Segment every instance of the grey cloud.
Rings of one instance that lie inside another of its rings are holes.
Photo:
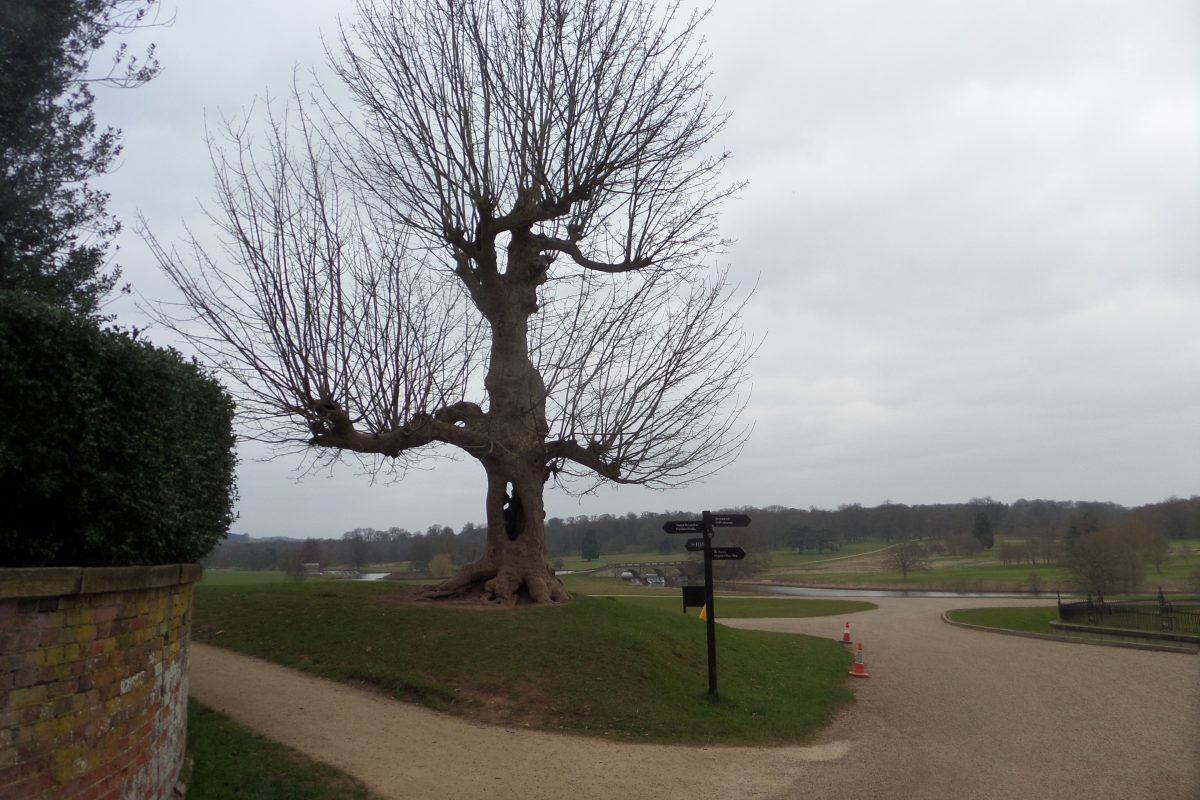
[[[720,260],[745,285],[760,281],[749,324],[769,336],[753,368],[755,432],[739,462],[703,486],[667,494],[622,487],[583,498],[549,497],[551,515],[780,503],[793,505],[964,500],[970,496],[1092,498],[1131,503],[1198,491],[1200,436],[1200,231],[1200,8],[1186,0],[1067,2],[718,2],[706,30],[714,53],[712,90],[735,113],[719,144],[735,152],[728,175],[751,183],[721,217],[723,231],[738,241]],[[123,220],[143,209],[164,238],[177,236],[180,218],[201,229],[196,200],[208,201],[210,178],[202,137],[204,113],[236,113],[266,91],[284,97],[295,65],[323,67],[320,32],[332,35],[335,15],[351,7],[314,2],[180,4],[176,27],[154,34],[167,72],[149,87],[101,97],[100,116],[127,131],[125,165],[106,185]],[[398,485],[370,487],[349,467],[296,486],[289,481],[290,461],[244,466],[240,530],[329,536],[360,525],[423,527],[482,519],[481,477],[464,461],[413,475]],[[125,237],[121,258],[131,279],[152,297],[167,291],[136,238]]]

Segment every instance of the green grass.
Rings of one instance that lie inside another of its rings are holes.
[[[755,596],[730,596],[717,593],[715,601],[718,618],[801,618],[825,616],[838,616],[870,610],[879,607],[873,603],[860,601],[836,599],[778,598]],[[681,599],[677,588],[673,597],[617,597],[618,602],[679,614],[683,614]],[[699,614],[699,609],[691,608],[687,612],[693,616]]]
[[[387,582],[401,585],[414,586],[433,586],[442,583],[445,579],[423,578],[405,578],[407,579],[389,580]]]
[[[1057,606],[1031,607],[1009,608],[1004,607],[951,610],[949,616],[953,621],[1002,629],[1043,634],[1057,633],[1048,623],[1059,618]]]
[[[666,553],[644,553],[631,553],[602,554],[599,558],[589,562],[577,556],[563,558],[563,569],[579,571],[591,571],[618,564],[640,564],[656,562],[684,562],[690,560],[699,560],[699,554],[684,552]],[[774,550],[769,553],[772,565],[779,568],[801,567],[808,564],[857,555],[885,547],[885,543],[876,541],[848,543],[838,551],[819,553],[811,552],[797,553],[793,550]]]
[[[332,767],[315,761],[287,747],[269,740],[236,723],[227,717],[193,700],[188,701],[188,748],[195,761],[188,794],[189,800],[372,800],[375,796],[356,780]]]
[[[1040,577],[1040,591],[1052,593],[1058,587],[1068,587],[1072,580],[1065,569],[1047,566],[1005,567],[996,563],[963,561],[920,571],[910,572],[906,580],[898,571],[879,570],[856,572],[790,572],[771,573],[771,579],[780,582],[794,582],[815,585],[877,587],[901,589],[921,587],[957,591],[1006,590],[1021,591],[1028,590],[1030,574],[1036,572]]]
[[[755,593],[717,592],[718,617],[764,618],[768,617],[797,618],[848,614],[878,608],[874,603],[837,599],[809,599],[770,597]],[[563,577],[564,584],[574,595],[610,596],[624,603],[632,603],[647,608],[653,608],[682,613],[681,592],[679,588],[653,588],[629,583],[618,578],[572,575]],[[699,610],[691,609],[688,613],[697,614]]]
[[[1036,572],[1040,577],[1040,591],[1052,595],[1057,588],[1068,592],[1075,583],[1067,569],[1051,566],[1004,566],[993,560],[964,560],[923,571],[910,572],[906,581],[897,571],[880,570],[859,572],[820,572],[772,571],[769,577],[775,581],[831,586],[885,587],[889,588],[922,587],[962,591],[1028,591],[1031,573]],[[1161,585],[1170,588],[1184,585],[1191,570],[1200,567],[1200,562],[1173,561],[1164,565],[1161,574],[1151,567],[1145,573],[1143,585],[1149,592]]]
[[[1157,586],[1158,582],[1170,582],[1188,585],[1188,578],[1191,572],[1200,568],[1200,553],[1190,550],[1185,552],[1174,549],[1172,558],[1164,564],[1160,573],[1152,566],[1147,569],[1144,582],[1148,586]]]
[[[336,680],[368,682],[393,696],[473,719],[627,740],[743,744],[804,741],[853,696],[845,683],[851,655],[835,640],[722,628],[718,630],[720,694],[715,700],[707,695],[705,625],[694,616],[607,598],[581,596],[564,606],[507,608],[453,606],[410,602],[411,589],[389,584],[343,582],[197,587],[193,631],[195,638]]]
[[[288,579],[286,573],[281,571],[229,569],[205,569],[201,581],[204,586],[238,586],[285,583]]]
[[[1147,645],[1147,639],[1133,634],[1126,635],[1077,630],[1061,630],[1051,627],[1050,622],[1058,619],[1057,606],[1042,607],[958,609],[950,612],[949,617],[952,621],[1041,635],[1052,635],[1056,638],[1067,637],[1073,640],[1097,643],[1121,643]],[[1170,646],[1196,649],[1196,645],[1171,641]]]
[[[890,545],[882,541],[872,540],[844,544],[839,551],[818,553],[811,551],[799,553],[792,549],[786,550],[774,550],[769,553],[770,562],[773,569],[779,569],[802,568],[810,566],[823,566],[827,563],[837,564],[837,560],[858,556],[880,550]],[[881,559],[884,553],[880,553]]]
[[[905,580],[898,571],[882,569],[883,552],[867,558],[876,563],[877,568],[863,571],[837,571],[837,562],[816,565],[817,556],[807,553],[799,563],[794,554],[771,553],[772,568],[765,577],[777,582],[809,585],[893,588],[922,588],[958,591],[1029,591],[1030,573],[1039,574],[1041,592],[1052,594],[1057,589],[1067,590],[1074,583],[1067,570],[1050,565],[1003,565],[997,558],[994,550],[974,556],[941,556],[934,558],[938,565],[930,570],[911,572]],[[1146,569],[1143,587],[1151,591],[1162,585],[1170,590],[1187,587],[1189,573],[1200,567],[1200,543],[1195,540],[1178,540],[1171,543],[1171,557],[1158,572],[1153,566]],[[879,549],[884,543],[877,541],[852,545],[861,552]]]

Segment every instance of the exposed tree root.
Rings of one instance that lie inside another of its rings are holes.
[[[464,567],[455,575],[424,593],[423,598],[434,600],[456,600],[473,599],[503,605],[560,603],[569,601],[572,597],[555,575],[550,567],[545,564],[524,570],[520,565],[506,565],[498,568],[492,564],[481,561]]]

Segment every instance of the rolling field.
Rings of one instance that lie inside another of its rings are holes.
[[[930,558],[931,569],[912,571],[905,579],[900,572],[884,567],[887,549],[877,549],[883,543],[876,543],[875,552],[862,552],[857,556],[837,561],[812,561],[796,564],[793,554],[776,552],[770,553],[771,567],[761,578],[774,582],[818,586],[827,586],[929,589],[970,592],[983,591],[1031,591],[1035,583],[1040,594],[1072,590],[1072,577],[1066,569],[1052,565],[1040,564],[1032,567],[1029,563],[1005,565],[997,558],[995,549],[973,556],[935,556]],[[1166,590],[1185,591],[1190,589],[1189,577],[1193,571],[1200,570],[1200,540],[1179,540],[1171,543],[1171,553],[1159,572],[1152,565],[1146,569],[1142,591],[1155,591],[1161,584]]]
[[[768,552],[770,568],[763,574],[741,577],[737,580],[764,580],[776,583],[814,586],[901,589],[925,589],[966,592],[993,591],[1053,593],[1073,591],[1072,578],[1067,570],[1053,565],[1001,564],[994,550],[971,556],[935,556],[930,559],[931,569],[910,572],[907,578],[883,565],[890,546],[881,541],[855,542],[836,553],[798,553],[784,549]],[[616,564],[647,564],[660,561],[687,561],[686,554],[626,553],[607,555],[588,563],[579,558],[563,559],[564,569],[582,570],[561,578],[571,593],[593,595],[624,594],[678,598],[678,589],[657,589],[620,580],[612,575],[596,574]],[[1152,592],[1161,586],[1168,591],[1194,591],[1191,575],[1200,569],[1200,540],[1172,540],[1169,557],[1158,571],[1151,565],[1146,571],[1141,591]],[[283,571],[251,571],[232,569],[212,569],[205,572],[202,584],[209,586],[280,584],[290,580]],[[405,583],[426,584],[437,582],[427,579]],[[315,576],[307,581],[338,580]],[[670,568],[663,568],[668,575],[675,572]],[[384,571],[369,566],[366,571]]]

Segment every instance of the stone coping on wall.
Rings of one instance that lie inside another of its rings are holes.
[[[203,573],[199,564],[171,564],[149,566],[0,568],[0,599],[55,597],[156,588],[197,582]]]

